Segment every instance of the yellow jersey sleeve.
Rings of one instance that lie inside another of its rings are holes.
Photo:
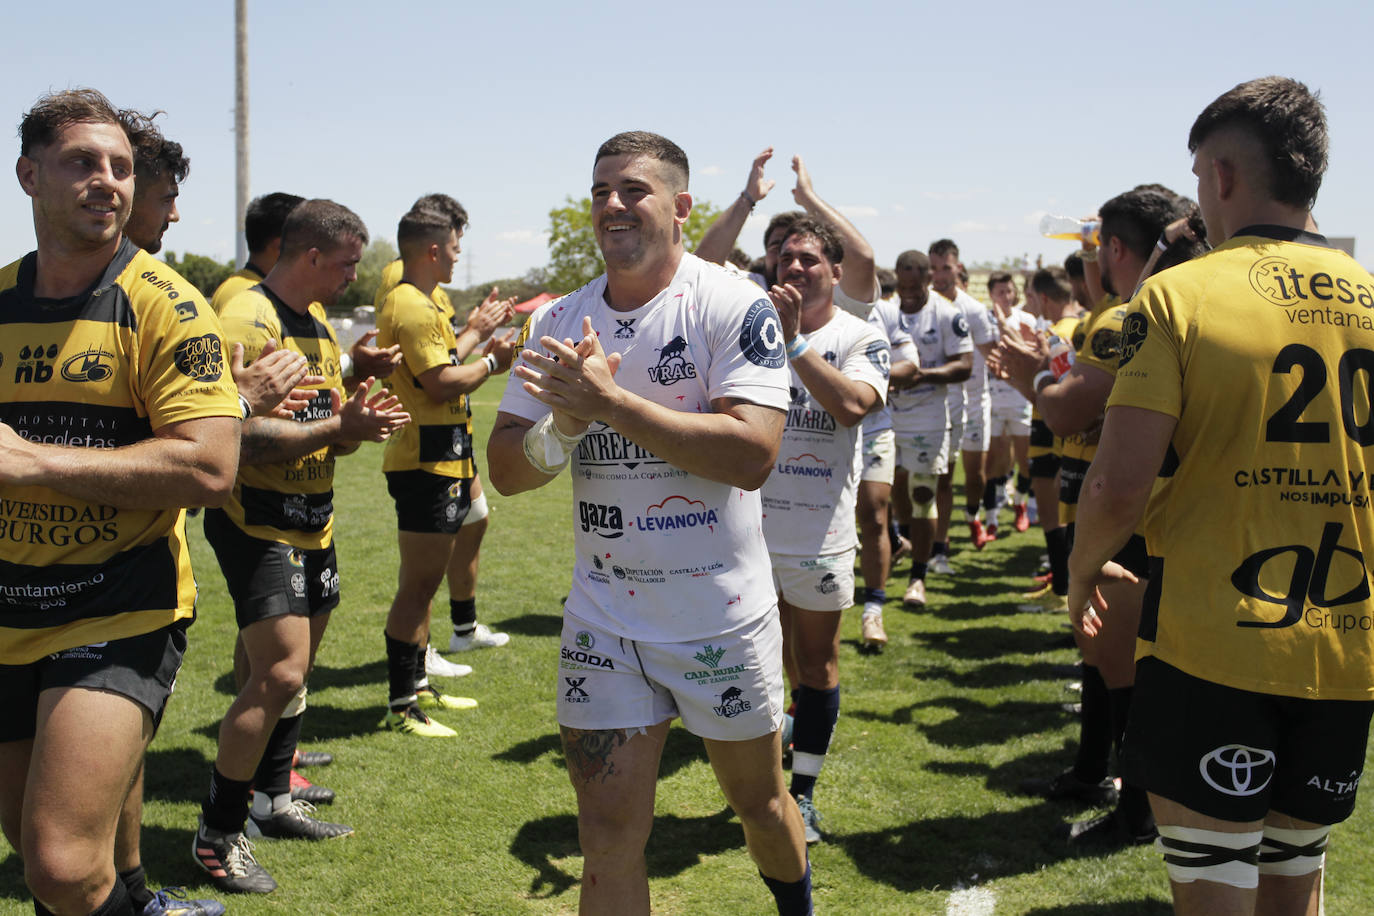
[[[1133,303],[1122,323],[1116,379],[1109,397],[1108,408],[1119,405],[1144,408],[1178,418],[1182,407],[1185,341],[1180,331],[1180,302],[1166,289],[1147,283]]]

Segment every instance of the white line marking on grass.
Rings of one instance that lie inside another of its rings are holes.
[[[968,889],[957,889],[951,893],[947,901],[946,916],[990,916],[994,913],[996,905],[996,894],[989,888],[976,886]]]

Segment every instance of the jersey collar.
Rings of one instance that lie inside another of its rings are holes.
[[[1329,248],[1335,247],[1323,235],[1296,228],[1265,224],[1255,224],[1243,228],[1233,234],[1232,239],[1244,236],[1251,236],[1268,238],[1280,241],[1288,241]]]

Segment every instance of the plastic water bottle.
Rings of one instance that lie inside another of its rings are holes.
[[[1091,241],[1094,245],[1099,243],[1100,220],[1082,220],[1070,217],[1050,215],[1045,215],[1040,222],[1039,231],[1044,237],[1073,241]]]
[[[1056,335],[1052,335],[1050,340],[1049,367],[1057,380],[1063,379],[1071,369],[1075,361],[1074,351],[1069,341],[1064,340]]]

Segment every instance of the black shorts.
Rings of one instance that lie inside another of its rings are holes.
[[[1031,456],[1028,462],[1031,479],[1053,479],[1058,473],[1060,465],[1060,455],[1051,452],[1043,454]]]
[[[1261,821],[1270,810],[1317,824],[1336,824],[1352,814],[1364,762],[1373,702],[1301,699],[1239,690],[1196,678],[1151,656],[1138,661],[1130,716],[1122,749],[1123,779],[1208,816],[1235,822]]]
[[[438,475],[421,470],[386,471],[388,491],[395,503],[398,529],[405,532],[457,534],[471,506],[471,478],[463,479]]]
[[[306,550],[250,536],[237,527],[222,510],[210,509],[205,512],[204,528],[207,540],[214,550],[235,606],[236,618],[240,629],[262,620],[288,615],[312,617],[332,611],[339,603],[339,577],[334,545],[318,550]]]
[[[76,647],[53,654],[26,665],[0,666],[0,696],[5,697],[0,712],[0,743],[33,738],[36,732],[36,714],[39,694],[48,688],[73,687],[111,692],[133,700],[151,713],[154,729],[158,727],[175,682],[187,645],[186,630],[191,621],[183,620],[149,633],[93,645]]]

